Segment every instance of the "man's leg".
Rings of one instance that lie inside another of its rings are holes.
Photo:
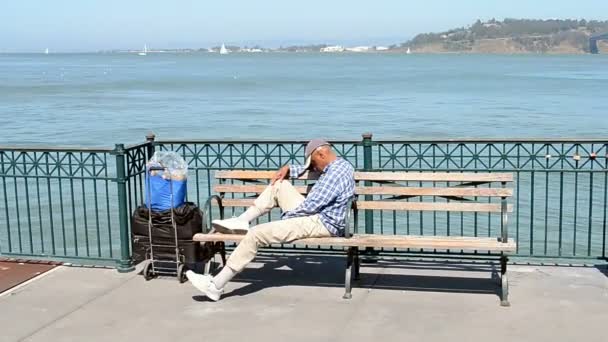
[[[240,272],[247,264],[253,260],[257,253],[259,247],[267,246],[273,243],[286,243],[305,238],[322,237],[327,237],[331,236],[330,232],[325,228],[318,215],[301,217],[271,222],[259,225],[247,233],[247,234],[230,256],[227,262],[227,266],[235,272]],[[225,284],[215,284],[222,287]]]
[[[264,213],[266,213],[275,207],[279,207],[284,211],[293,210],[305,200],[304,196],[298,192],[294,186],[287,180],[276,181],[274,185],[269,185],[258,197],[254,202],[254,207],[255,207]]]
[[[284,211],[292,210],[304,201],[304,196],[298,192],[292,184],[288,180],[277,181],[274,185],[269,185],[258,197],[254,202],[254,205],[250,207],[242,214],[238,217],[224,220],[213,220],[212,225],[218,231],[224,233],[246,233],[249,228],[249,223],[253,221],[257,218],[267,213],[273,208],[278,206]]]
[[[198,275],[188,270],[186,274],[194,286],[195,286],[213,300],[218,300],[222,293],[224,286],[256,256],[259,247],[268,245],[274,243],[285,243],[304,238],[321,237],[327,237],[332,236],[322,223],[318,215],[313,216],[302,217],[266,223],[256,226],[255,229],[250,230],[230,256],[225,267],[221,271],[218,275],[211,279],[209,276]]]

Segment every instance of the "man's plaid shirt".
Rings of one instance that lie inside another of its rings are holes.
[[[346,214],[350,208],[347,208],[348,201],[353,199],[355,187],[354,174],[354,169],[350,163],[341,158],[338,158],[325,167],[316,183],[308,194],[304,202],[294,209],[283,213],[282,218],[284,219],[307,216],[318,214],[325,227],[335,236],[342,236],[344,233]],[[297,165],[290,165],[290,177],[296,178],[302,175],[305,170],[303,166]]]

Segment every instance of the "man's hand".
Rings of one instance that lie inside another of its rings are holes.
[[[271,181],[271,185],[274,185],[277,180],[281,180],[285,179],[289,176],[290,170],[289,165],[285,165],[276,172]]]

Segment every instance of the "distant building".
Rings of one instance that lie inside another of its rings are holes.
[[[366,46],[359,46],[357,47],[347,48],[344,50],[351,52],[366,52],[370,50],[370,47]]]
[[[263,52],[263,50],[258,48],[241,48],[239,52],[255,53],[262,52]]]
[[[489,23],[483,23],[483,26],[487,28],[494,27],[500,27],[500,24],[496,23],[492,23],[488,22]]]
[[[341,45],[337,45],[335,46],[328,46],[320,49],[320,52],[342,52],[345,50],[344,47],[340,46]]]
[[[376,51],[384,51],[389,50],[389,48],[384,46],[378,46],[374,49],[376,49]]]

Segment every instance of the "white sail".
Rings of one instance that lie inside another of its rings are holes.
[[[49,54],[49,50],[50,49],[46,48],[44,53],[47,54]]]
[[[138,55],[142,56],[146,56],[147,54],[147,44],[144,45],[144,49],[143,51],[138,53]]]
[[[227,54],[230,52],[226,49],[225,44],[222,44],[221,48],[220,49],[220,54]]]
[[[409,47],[408,48],[406,52],[406,54],[411,54],[411,51]]]

